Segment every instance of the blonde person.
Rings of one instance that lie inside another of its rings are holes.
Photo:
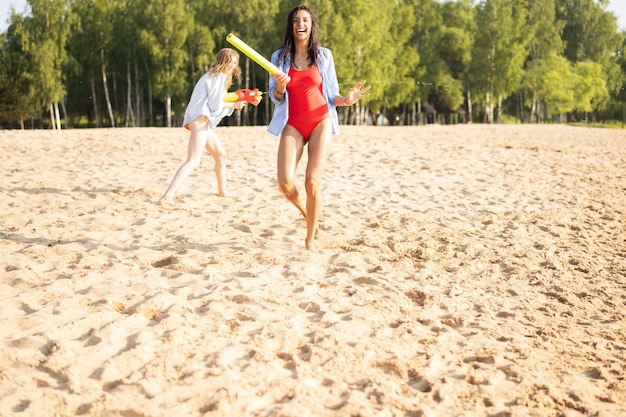
[[[223,118],[232,114],[235,109],[240,110],[246,105],[245,101],[223,102],[228,89],[233,83],[233,77],[241,83],[241,71],[239,67],[239,53],[227,47],[218,52],[214,63],[210,70],[199,79],[194,88],[185,113],[183,125],[190,133],[186,160],[176,172],[170,184],[161,199],[173,203],[176,192],[192,171],[199,165],[204,148],[208,151],[215,160],[215,172],[217,180],[218,195],[224,197],[228,196],[226,184],[226,170],[227,154],[214,130]],[[252,104],[257,105],[259,101],[255,100]]]
[[[333,56],[330,50],[321,46],[317,21],[312,11],[308,6],[300,5],[291,10],[287,19],[283,46],[272,54],[271,61],[282,70],[270,78],[270,89],[269,96],[276,106],[268,128],[269,132],[280,137],[277,159],[277,175],[279,190],[305,217],[307,226],[305,246],[309,251],[318,252],[314,244],[321,208],[321,183],[325,162],[331,143],[331,134],[337,134],[339,130],[336,106],[351,106],[362,98],[369,96],[369,86],[364,87],[365,81],[357,82],[344,96],[340,95],[334,64]],[[295,174],[299,162],[308,144],[308,160],[305,177],[306,205],[302,200],[295,185]]]

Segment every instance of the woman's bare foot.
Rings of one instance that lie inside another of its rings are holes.
[[[167,195],[162,195],[158,201],[158,203],[165,203],[174,204],[174,202],[173,197]]]
[[[314,253],[320,253],[315,246],[313,241],[307,242],[309,241],[305,241],[305,243],[306,249]]]

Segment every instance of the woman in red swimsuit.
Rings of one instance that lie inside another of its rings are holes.
[[[316,64],[301,70],[294,68],[293,63],[288,74],[291,79],[287,86],[287,90],[290,94],[289,107],[289,116],[287,124],[297,130],[303,137],[305,143],[307,143],[313,131],[321,122],[330,117],[329,111],[322,89],[322,76]]]
[[[320,185],[323,174],[325,160],[331,144],[331,134],[339,133],[336,106],[350,106],[362,98],[369,96],[369,86],[363,88],[365,81],[357,82],[344,97],[340,95],[331,51],[320,46],[317,22],[310,7],[299,5],[288,14],[283,47],[272,54],[272,62],[282,69],[270,79],[270,97],[276,105],[268,130],[275,135],[281,134],[277,160],[278,176],[278,185],[281,192],[291,203],[295,205],[306,219],[307,227],[305,245],[308,250],[317,252],[314,244],[321,208],[321,196]],[[306,170],[305,186],[307,198],[304,204],[294,184],[296,170],[306,144],[308,144],[308,162]]]

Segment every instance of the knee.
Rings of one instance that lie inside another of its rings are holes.
[[[320,188],[319,180],[316,178],[307,178],[305,182],[305,188],[308,196],[317,196],[318,193]]]
[[[278,188],[281,193],[286,196],[288,196],[292,194],[294,189],[294,182],[293,178],[279,176],[277,180],[278,184]]]
[[[280,181],[279,179],[278,184],[278,188],[280,192],[284,195],[289,195],[292,191],[293,187],[293,183],[288,181]]]
[[[214,158],[216,165],[224,165],[227,163],[228,157],[226,153],[224,152],[225,153],[220,153],[215,155]]]

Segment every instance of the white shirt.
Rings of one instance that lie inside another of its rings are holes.
[[[224,117],[229,116],[233,113],[234,108],[228,108],[224,107],[224,98],[226,94],[226,89],[227,75],[223,73],[219,73],[210,77],[208,72],[197,81],[188,104],[186,110],[182,126],[186,127],[197,118],[201,116],[208,117],[210,128],[215,128]]]

